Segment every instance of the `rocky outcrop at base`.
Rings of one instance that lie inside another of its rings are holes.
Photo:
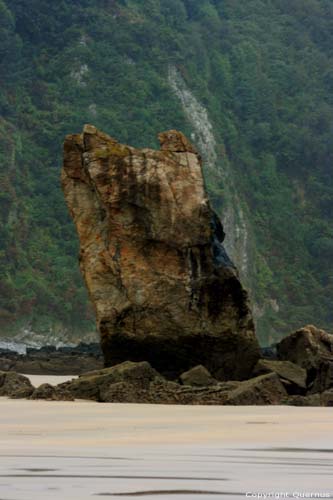
[[[64,165],[62,173],[62,185],[68,207],[76,226],[80,243],[80,265],[96,314],[106,365],[111,366],[126,360],[149,361],[154,368],[167,376],[175,376],[200,364],[204,366],[219,380],[248,378],[260,355],[247,295],[240,282],[235,267],[228,257],[223,246],[224,232],[221,222],[210,206],[204,184],[200,156],[183,134],[174,130],[159,135],[161,150],[138,149],[122,144],[88,124],[81,135],[67,136],[64,147]]]
[[[324,374],[321,367],[314,381],[309,376],[313,369],[313,362],[308,370],[290,361],[261,359],[254,368],[252,378],[244,381],[217,381],[204,366],[199,365],[180,375],[178,379],[168,380],[150,365],[147,361],[137,362],[127,361],[114,366],[85,373],[75,379],[56,386],[44,384],[35,389],[26,377],[12,372],[0,372],[0,396],[7,396],[14,398],[42,399],[52,401],[82,399],[100,402],[128,403],[167,404],[200,405],[282,405],[305,406],[333,406],[333,385],[329,376],[325,378],[325,384],[320,377]],[[318,366],[322,367],[322,360],[318,359]],[[300,357],[300,362],[304,363],[304,358]]]
[[[254,405],[279,404],[283,398],[287,398],[287,393],[276,374],[269,374],[246,381],[217,382],[213,385],[199,387],[195,378],[193,385],[185,385],[167,380],[151,367],[148,362],[142,362],[136,363],[128,361],[116,366],[99,371],[85,374],[72,381],[64,383],[60,387],[79,399],[89,399],[101,402],[144,403],[156,404],[229,405]],[[211,382],[212,378],[208,372],[209,379]]]
[[[78,375],[88,371],[100,369],[104,367],[104,361],[102,353],[98,344],[82,344],[75,347],[63,347],[57,348],[53,346],[45,346],[39,349],[28,348],[26,354],[19,354],[15,352],[7,350],[0,350],[0,370],[17,372],[34,375]]]

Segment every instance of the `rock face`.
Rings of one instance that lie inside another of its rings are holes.
[[[184,135],[176,131],[170,131],[159,135],[162,150],[138,149],[121,144],[87,124],[82,135],[67,136],[64,147],[64,167],[62,173],[62,184],[66,200],[78,232],[80,243],[80,264],[96,314],[106,366],[129,360],[137,361],[146,360],[161,373],[175,376],[201,363],[218,379],[246,379],[260,355],[246,293],[238,278],[237,271],[223,248],[224,232],[220,221],[210,206],[204,186],[200,157]]]

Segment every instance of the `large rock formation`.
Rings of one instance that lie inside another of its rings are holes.
[[[204,186],[200,156],[184,135],[176,131],[170,131],[159,135],[162,150],[138,149],[120,144],[91,125],[86,125],[82,135],[67,136],[64,147],[64,167],[62,173],[62,184],[66,200],[78,232],[80,243],[80,264],[96,313],[102,348],[107,366],[127,360],[147,360],[161,373],[175,375],[201,363],[218,379],[243,379],[248,377],[259,356],[259,351],[246,293],[242,287],[235,268],[223,248],[224,232],[220,221],[210,206]]]

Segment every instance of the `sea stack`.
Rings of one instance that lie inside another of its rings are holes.
[[[199,364],[205,366],[216,379],[247,379],[260,355],[247,295],[241,284],[235,267],[228,257],[223,246],[224,233],[222,224],[210,205],[204,183],[200,156],[194,147],[181,132],[173,130],[159,134],[161,150],[139,149],[122,144],[90,125],[86,125],[82,134],[67,136],[64,145],[64,166],[62,172],[62,185],[68,207],[76,226],[80,243],[80,266],[94,307],[106,367],[124,361],[149,361],[157,371],[173,377]]]

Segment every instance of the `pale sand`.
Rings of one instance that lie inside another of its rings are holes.
[[[32,384],[36,387],[44,383],[48,383],[52,385],[56,385],[78,377],[75,375],[60,376],[56,375],[32,375],[22,374],[29,378]]]
[[[311,492],[330,492],[333,496],[333,408],[255,407],[222,407],[107,404],[88,402],[54,402],[2,399],[0,401],[0,500],[60,499],[65,500],[103,498],[136,498],[140,492],[140,498],[178,500],[185,499],[235,499],[246,498],[246,492]],[[37,382],[48,381],[41,377]]]

